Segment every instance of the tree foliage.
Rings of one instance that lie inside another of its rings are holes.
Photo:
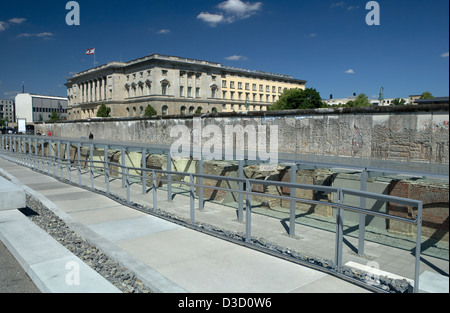
[[[320,94],[316,90],[312,88],[308,88],[304,90],[296,88],[294,89],[285,89],[279,100],[273,105],[269,107],[269,110],[288,110],[307,109],[319,108],[327,106],[322,100]]]
[[[349,101],[346,105],[346,107],[366,107],[371,106],[371,104],[368,98],[365,94],[361,94],[354,100]]]
[[[53,111],[50,117],[50,122],[56,122],[60,120],[60,117],[56,111]]]
[[[396,98],[398,99],[394,99],[392,102],[392,105],[396,105],[394,106],[401,105],[406,105],[406,100],[404,99]]]
[[[425,92],[423,92],[420,99],[434,99],[434,96],[430,93],[432,92],[427,91]]]
[[[111,109],[107,107],[104,103],[102,103],[97,112],[97,117],[101,118],[105,118],[110,117]]]
[[[145,110],[144,115],[146,117],[154,116],[158,114],[157,113],[155,109],[150,105],[148,105]]]

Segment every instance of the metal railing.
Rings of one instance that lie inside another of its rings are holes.
[[[295,237],[296,215],[296,203],[332,206],[336,213],[335,263],[338,269],[343,267],[342,257],[344,238],[344,229],[343,216],[345,211],[413,224],[417,226],[416,236],[415,259],[414,292],[419,292],[419,283],[423,205],[421,201],[344,188],[273,181],[211,175],[203,174],[203,169],[198,170],[202,173],[188,173],[172,171],[170,167],[166,170],[150,169],[142,167],[132,167],[109,161],[97,161],[93,159],[94,144],[90,144],[90,156],[88,160],[80,160],[80,149],[81,143],[74,140],[69,142],[60,140],[56,138],[40,138],[39,142],[44,146],[44,142],[56,143],[57,149],[57,156],[46,156],[43,148],[38,156],[38,139],[32,137],[0,135],[0,154],[3,158],[31,168],[40,172],[57,177],[57,167],[59,172],[59,177],[64,180],[64,167],[67,171],[69,182],[82,185],[82,170],[86,168],[90,178],[90,189],[95,190],[94,173],[103,173],[105,177],[106,194],[110,196],[110,184],[112,173],[122,180],[122,188],[126,189],[126,203],[132,204],[130,187],[132,179],[142,182],[142,193],[147,195],[147,183],[151,181],[153,202],[152,207],[155,214],[158,209],[158,197],[159,183],[167,183],[167,200],[172,201],[172,192],[171,185],[175,183],[188,187],[190,206],[190,225],[196,225],[196,199],[198,203],[198,209],[202,212],[204,205],[203,188],[234,193],[239,195],[237,214],[239,221],[244,222],[245,212],[245,242],[252,242],[252,196],[262,194],[253,190],[252,186],[257,185],[272,186],[284,188],[290,188],[290,196],[264,193],[265,197],[290,201],[289,222],[289,235]],[[344,204],[344,196],[355,196],[364,199],[373,199],[387,203],[394,203],[417,208],[416,218],[411,219]],[[296,197],[297,189],[333,194],[336,201],[331,202],[307,199]],[[239,188],[228,188],[203,184],[205,179],[220,181],[226,181],[228,185],[235,183]],[[69,147],[77,142],[78,159],[69,159]],[[66,156],[62,158],[60,148],[63,143],[67,145]],[[77,182],[73,182],[72,171],[75,167],[78,178]],[[175,176],[184,178],[176,181],[171,178]],[[196,196],[195,188],[198,188],[198,196]],[[107,152],[105,148],[105,160],[107,159]],[[35,153],[29,153],[32,149],[32,145]],[[113,166],[119,169],[114,171]],[[132,171],[139,174],[131,174]]]

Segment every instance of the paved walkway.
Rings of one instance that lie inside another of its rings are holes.
[[[197,232],[126,207],[102,195],[62,183],[51,177],[0,159],[0,168],[13,177],[62,218],[74,231],[88,239],[95,245],[136,273],[139,278],[155,291],[169,293],[187,292],[194,293],[288,293],[292,292],[363,293],[368,291],[326,274]],[[334,234],[300,225],[296,229],[298,238],[289,238],[279,221],[255,214],[252,218],[252,233],[259,238],[263,233],[265,238],[276,243],[289,246],[305,254],[334,259]],[[414,277],[414,258],[409,251],[390,248],[367,242],[366,253],[379,264],[382,270],[410,279]],[[245,225],[236,221],[236,211],[218,204],[206,203],[204,212],[196,212],[196,218],[209,224],[224,226],[231,230],[244,232]],[[158,207],[182,217],[189,217],[189,198],[177,194],[171,203],[163,191],[158,191]],[[422,256],[421,273],[445,274],[448,279],[448,261]],[[351,238],[347,238],[349,245],[344,252],[344,263],[363,265],[369,261],[351,254],[351,245],[357,245]],[[131,190],[131,198],[137,203],[153,204],[151,193],[143,195],[140,186],[136,185]],[[120,180],[111,181],[111,192],[124,195]],[[104,189],[104,176],[98,176],[95,180],[96,188]],[[89,175],[84,175],[83,180],[89,185]],[[76,170],[71,179],[76,180]]]

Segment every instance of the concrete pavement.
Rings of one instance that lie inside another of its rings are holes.
[[[88,239],[92,243],[135,273],[148,286],[157,292],[174,293],[186,292],[197,293],[287,293],[291,292],[364,293],[368,291],[339,279],[321,272],[305,267],[206,235],[157,218],[122,205],[102,195],[59,182],[53,178],[0,159],[0,168],[28,193],[37,198],[61,218],[78,234]],[[262,231],[272,233],[270,239],[282,244],[288,242],[300,249],[323,249],[317,253],[333,254],[333,235],[304,227],[298,227],[300,239],[290,238],[283,234],[278,221],[274,224],[272,220],[256,215],[253,220],[255,237]],[[219,215],[211,205],[202,213],[195,213],[212,224],[216,221],[227,224],[232,230],[241,231],[245,226],[233,219],[234,210],[222,211]],[[189,199],[178,195],[170,204],[162,195],[158,200],[158,207],[162,207],[169,212],[188,215]],[[382,258],[388,256],[391,261],[399,258],[401,251],[393,252],[376,244],[368,244],[368,251],[379,256],[377,260],[382,264],[384,269],[390,269]],[[423,272],[430,271],[437,268],[448,276],[448,261],[441,262],[424,256]],[[403,265],[405,277],[411,276],[411,256],[407,256]],[[348,255],[348,262],[356,260],[361,264],[361,259]],[[120,187],[112,184],[111,189],[123,193]],[[139,201],[139,192],[134,192],[133,201]],[[144,201],[152,203],[148,196],[141,195]],[[4,227],[0,225],[0,233],[4,233]]]

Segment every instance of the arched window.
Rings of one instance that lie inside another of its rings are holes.
[[[217,110],[217,108],[213,107],[211,111],[211,112],[215,114],[215,113],[219,112]]]
[[[182,106],[180,111],[181,115],[186,115],[186,107],[184,106]]]
[[[194,107],[190,107],[189,110],[189,115],[193,115],[195,110],[195,108]]]
[[[168,115],[168,106],[163,106],[162,109],[162,114],[163,116]]]
[[[168,90],[170,86],[170,82],[166,79],[163,79],[161,82],[162,91],[162,95],[164,96],[168,95]]]

